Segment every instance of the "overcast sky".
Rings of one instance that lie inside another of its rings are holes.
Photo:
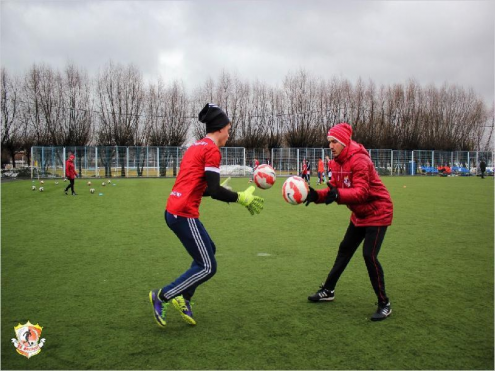
[[[35,63],[44,63],[61,70],[69,61],[85,69],[93,76],[111,60],[125,65],[132,63],[140,70],[147,81],[156,81],[160,75],[164,81],[182,80],[188,91],[203,84],[208,77],[217,78],[222,70],[237,74],[243,80],[262,80],[273,86],[280,85],[287,74],[302,68],[314,76],[321,78],[344,77],[355,83],[358,78],[371,79],[379,84],[405,83],[411,77],[424,86],[432,83],[439,87],[445,82],[471,88],[491,106],[494,98],[494,25],[495,3],[490,1],[244,1],[11,1],[1,0],[1,65],[14,74],[23,74]]]

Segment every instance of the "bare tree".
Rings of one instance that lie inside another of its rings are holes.
[[[283,137],[283,122],[282,117],[283,111],[283,96],[281,92],[277,89],[273,88],[268,88],[267,97],[268,104],[267,111],[270,113],[266,120],[266,145],[269,150],[276,148],[282,147]]]
[[[318,141],[318,131],[316,127],[317,107],[317,98],[316,100],[317,86],[316,81],[308,75],[307,71],[301,70],[294,74],[287,75],[284,81],[284,95],[286,102],[287,116],[286,116],[284,132],[287,145],[291,147],[313,147]]]
[[[144,90],[142,77],[137,68],[131,65],[127,67],[110,63],[104,71],[99,76],[97,80],[97,97],[99,116],[99,124],[97,128],[98,144],[106,146],[131,146],[142,142],[142,136],[145,131],[142,127],[141,122],[141,117],[144,106]],[[114,153],[105,153],[101,153],[101,158],[105,166],[105,175],[110,177],[110,161]],[[122,175],[125,175],[125,167],[122,162]]]
[[[69,64],[64,71],[63,82],[63,103],[65,112],[62,123],[63,143],[65,145],[85,146],[91,141],[92,118],[92,111],[91,88],[89,80],[86,73],[80,70],[74,64]]]
[[[19,116],[20,106],[19,97],[20,84],[17,79],[10,77],[5,68],[2,67],[1,72],[1,93],[2,125],[1,138],[2,150],[6,150],[11,158],[13,167],[16,168],[15,156],[15,152],[21,148],[21,121]]]
[[[206,133],[206,129],[205,124],[199,122],[197,118],[199,113],[205,105],[207,103],[217,103],[216,98],[215,90],[216,86],[212,78],[208,78],[203,85],[195,91],[193,98],[190,103],[189,116],[193,117],[192,122],[192,134],[194,139],[198,140],[205,137]]]
[[[216,103],[227,113],[232,123],[231,136],[226,146],[243,146],[249,148],[275,148],[284,145],[295,147],[327,147],[326,134],[329,127],[346,120],[353,126],[354,138],[369,148],[468,150],[490,148],[493,125],[493,107],[489,112],[482,100],[472,91],[455,85],[423,86],[413,79],[404,84],[400,83],[377,87],[371,79],[366,84],[361,78],[353,85],[347,79],[334,77],[328,80],[312,77],[303,69],[286,75],[282,87],[271,87],[260,81],[249,82],[225,70],[214,80],[210,78],[190,96],[186,93],[182,83],[177,81],[145,85],[138,69],[133,66],[124,67],[110,62],[95,79],[90,79],[85,72],[70,63],[62,73],[44,65],[34,65],[16,84],[2,68],[2,148],[38,145],[60,145],[81,147],[90,143],[107,146],[181,146],[191,136],[197,139],[205,136],[207,127],[196,118],[206,103]],[[116,147],[99,153],[109,175],[111,160],[115,153]],[[16,137],[20,138],[17,145],[11,144]]]
[[[44,120],[41,98],[41,80],[42,70],[36,65],[34,65],[28,72],[25,77],[22,91],[23,111],[23,119],[27,126],[27,130],[32,138],[34,145],[51,145],[51,139]]]

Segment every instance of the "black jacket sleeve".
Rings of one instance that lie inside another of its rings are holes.
[[[230,191],[220,185],[220,174],[212,171],[206,171],[205,175],[207,183],[207,188],[203,195],[204,196],[210,196],[214,199],[226,202],[236,202],[239,195],[235,192]]]

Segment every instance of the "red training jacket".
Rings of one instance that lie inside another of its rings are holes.
[[[77,173],[75,170],[75,166],[73,160],[70,160],[70,159],[66,161],[66,177],[69,179],[73,179],[76,177]]]
[[[368,153],[362,145],[356,142],[351,141],[350,145],[344,148],[342,152],[335,159],[331,161],[331,167],[332,175],[331,184],[338,189],[339,194],[336,202],[339,204],[345,204],[352,212],[351,221],[356,227],[373,226],[388,226],[392,224],[393,214],[393,204],[389,193],[379,177]],[[319,198],[316,203],[324,203],[325,197],[329,191],[329,188],[317,191]]]

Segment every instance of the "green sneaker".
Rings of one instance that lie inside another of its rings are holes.
[[[155,319],[158,325],[162,328],[166,326],[166,314],[167,308],[169,304],[168,302],[163,302],[159,297],[160,289],[150,291],[149,296],[150,301],[153,307],[153,311]]]
[[[182,295],[178,295],[180,296],[175,297],[172,299],[172,303],[174,306],[180,313],[185,322],[192,325],[196,325],[196,321],[194,320],[190,301],[185,299]]]

